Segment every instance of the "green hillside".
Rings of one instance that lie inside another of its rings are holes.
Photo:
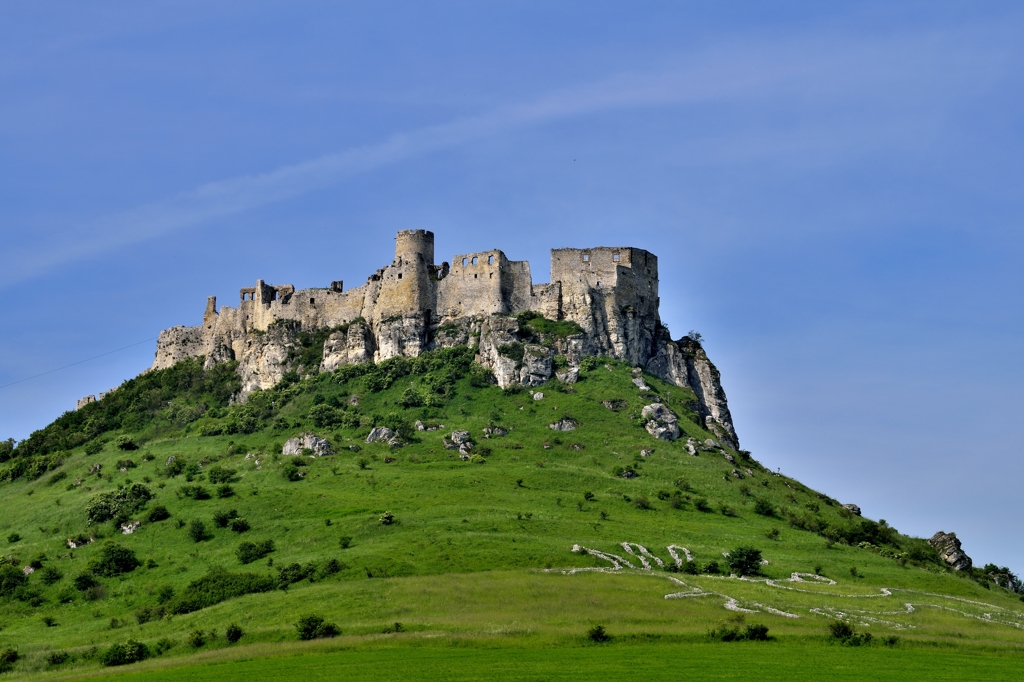
[[[231,363],[205,372],[199,359],[133,379],[105,398],[64,416],[23,442],[0,450],[0,664],[10,676],[56,676],[162,668],[165,678],[200,674],[192,665],[218,665],[217,680],[253,674],[229,662],[270,656],[282,662],[280,677],[349,673],[378,660],[406,660],[415,651],[450,672],[464,666],[514,665],[520,650],[531,680],[557,670],[563,650],[577,650],[581,676],[620,646],[620,662],[647,650],[671,661],[685,645],[707,660],[755,661],[768,646],[783,678],[786,660],[864,661],[864,672],[902,661],[929,677],[982,657],[992,679],[1020,667],[1024,641],[1024,603],[980,572],[953,574],[924,540],[905,537],[888,523],[858,518],[826,495],[766,470],[748,453],[719,447],[693,414],[693,393],[644,374],[651,391],[638,390],[630,367],[614,360],[587,358],[575,385],[552,381],[531,392],[500,390],[464,347],[301,378],[292,373],[274,390],[253,393],[243,405],[229,404],[238,384]],[[646,431],[640,410],[658,400],[679,416],[680,439],[657,440]],[[285,440],[306,433],[328,439],[335,454],[319,457],[281,455]],[[364,442],[372,427],[394,429],[400,443]],[[472,448],[449,449],[453,431],[468,431]],[[311,614],[325,621],[306,620],[312,641],[300,643],[297,622]],[[395,662],[389,680],[422,675]],[[850,623],[853,633],[828,634],[836,621]],[[924,662],[923,651],[937,652],[933,672]],[[762,637],[766,625],[768,641],[716,641]],[[124,668],[108,665],[146,658]],[[131,535],[120,528],[141,521]]]

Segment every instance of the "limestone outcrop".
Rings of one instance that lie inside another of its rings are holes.
[[[465,345],[476,348],[478,362],[492,371],[499,386],[539,386],[556,375],[567,384],[578,379],[580,362],[586,356],[607,356],[622,360],[678,386],[692,389],[697,399],[693,408],[719,441],[733,449],[740,447],[719,375],[695,334],[673,341],[659,318],[658,259],[653,253],[632,247],[559,248],[551,250],[551,283],[533,284],[529,262],[509,260],[501,250],[455,255],[451,260],[435,265],[433,232],[407,229],[397,234],[393,263],[375,271],[363,285],[345,290],[343,281],[331,282],[330,287],[298,290],[290,284],[273,285],[259,279],[253,287],[241,288],[238,306],[218,306],[216,297],[208,297],[201,326],[168,328],[159,335],[153,369],[163,369],[187,358],[203,357],[206,368],[236,360],[243,387],[236,399],[243,402],[252,391],[274,387],[289,371],[304,374],[331,371],[346,365],[379,362],[392,357],[414,357],[427,350]],[[298,367],[299,348],[311,332],[329,331],[319,367]],[[555,332],[531,331],[521,322],[536,314],[561,325]],[[635,376],[638,390],[652,393],[642,375]]]
[[[641,416],[646,420],[645,429],[653,436],[663,440],[674,441],[680,436],[680,430],[678,424],[678,417],[671,410],[661,403],[654,403],[646,406],[642,409]]]
[[[323,438],[310,433],[305,433],[298,437],[292,438],[286,441],[282,450],[283,455],[297,456],[303,454],[307,449],[311,456],[326,456],[335,453],[329,441]]]
[[[946,533],[943,531],[939,531],[927,541],[938,551],[940,557],[955,570],[960,571],[972,568],[973,563],[970,557],[962,550],[960,540],[956,537],[955,533]]]

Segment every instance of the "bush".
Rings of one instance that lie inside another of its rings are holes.
[[[711,511],[711,507],[707,499],[702,497],[699,497],[694,500],[694,505],[697,510],[703,512],[707,512]]]
[[[246,519],[242,518],[236,518],[231,520],[230,525],[230,530],[237,533],[241,533],[250,530],[250,525]]]
[[[101,663],[106,666],[116,666],[134,663],[144,660],[149,657],[150,653],[146,645],[135,640],[130,639],[123,643],[115,643],[101,655]]]
[[[66,651],[59,650],[50,652],[46,655],[45,659],[49,667],[56,667],[65,663],[70,659],[70,655]]]
[[[238,642],[243,637],[244,633],[241,627],[234,623],[232,623],[227,627],[225,635],[228,642],[233,644]]]
[[[20,657],[18,651],[12,648],[7,648],[0,651],[0,673],[9,672]]]
[[[761,551],[751,547],[742,546],[730,551],[728,559],[728,563],[731,570],[742,576],[747,575],[756,575],[760,572],[761,560]]]
[[[189,523],[187,534],[194,542],[198,543],[210,537],[207,531],[205,524],[199,519],[194,519]]]
[[[218,486],[217,490],[216,488],[217,497],[223,499],[231,497],[235,494],[233,489],[230,484],[225,483]]]
[[[222,510],[214,513],[213,520],[215,525],[222,528],[226,528],[232,520],[238,518],[238,514],[237,510],[233,509],[228,511]]]
[[[715,641],[727,642],[738,641],[766,641],[769,639],[768,634],[769,628],[762,624],[749,624],[743,631],[737,626],[722,625],[720,628],[710,630],[708,634],[709,638]]]
[[[74,578],[73,583],[78,590],[83,592],[99,585],[92,573],[84,572]]]
[[[232,573],[222,570],[213,570],[206,575],[190,583],[181,594],[169,603],[168,610],[175,614],[190,613],[213,605],[229,599],[249,594],[266,592],[275,588],[274,578],[251,573]]]
[[[211,498],[210,493],[205,487],[198,485],[184,485],[179,490],[180,495],[196,500],[206,500]]]
[[[718,562],[713,560],[708,562],[704,567],[703,572],[706,574],[720,574],[720,568]]]
[[[18,542],[21,540],[21,536],[15,532],[9,534],[7,538],[8,542],[13,544]]]
[[[237,472],[235,469],[226,468],[214,465],[210,467],[207,473],[207,478],[211,484],[220,484],[230,482]]]
[[[101,547],[99,555],[88,563],[87,570],[95,575],[105,577],[113,577],[130,572],[141,565],[133,550],[112,542],[108,542]]]
[[[247,542],[241,542],[236,550],[236,555],[242,564],[248,564],[263,558],[275,550],[273,540],[267,540],[261,543]]]
[[[389,511],[385,511],[381,516],[379,520],[381,524],[386,526],[394,524],[396,521],[395,515]]]
[[[166,615],[166,608],[163,606],[157,606],[155,607],[144,607],[135,613],[135,617],[138,624],[142,625],[148,622],[161,619]]]
[[[755,498],[754,507],[755,513],[765,516],[775,516],[775,509],[771,502],[762,497]]]
[[[121,435],[116,438],[115,443],[117,448],[124,451],[133,451],[138,449],[138,445],[134,441],[132,437],[128,435]]]
[[[325,621],[323,617],[315,614],[309,614],[300,618],[295,626],[300,640],[311,640],[317,638],[322,638],[333,637],[341,633],[336,625]]]
[[[157,599],[159,604],[165,604],[173,598],[175,593],[173,586],[167,584],[160,586],[157,590]]]
[[[63,577],[63,573],[56,568],[51,566],[48,566],[42,570],[40,577],[43,583],[47,585],[52,585],[60,581]]]
[[[86,505],[86,513],[89,523],[100,523],[110,520],[121,522],[127,521],[129,516],[141,508],[154,496],[148,487],[142,484],[135,484],[128,486],[119,486],[117,490],[97,495]]]
[[[170,513],[164,505],[155,505],[148,515],[148,522],[158,522],[170,518]]]
[[[595,625],[589,629],[587,635],[589,639],[595,642],[601,643],[609,641],[612,638],[607,633],[603,625]]]
[[[101,442],[97,441],[93,441],[87,445],[84,449],[85,454],[88,456],[99,454],[103,449],[105,445]]]
[[[197,629],[191,632],[188,637],[188,643],[194,648],[201,648],[206,642],[206,636],[203,630]]]
[[[642,495],[636,497],[633,501],[634,506],[638,509],[643,510],[650,510],[654,508],[651,503],[647,497]]]
[[[350,547],[353,539],[351,536],[343,536],[339,539],[339,543],[342,549],[346,549]]]
[[[18,568],[10,565],[4,565],[0,567],[0,596],[11,596],[28,581],[28,577]]]

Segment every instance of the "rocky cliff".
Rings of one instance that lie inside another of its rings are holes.
[[[433,233],[421,230],[398,232],[394,262],[373,273],[364,285],[346,290],[338,280],[328,288],[299,290],[290,285],[269,285],[262,281],[241,290],[239,306],[217,308],[216,297],[209,298],[201,326],[172,328],[160,333],[153,369],[168,367],[185,358],[203,356],[208,367],[235,359],[243,383],[239,401],[255,390],[274,386],[288,372],[332,371],[343,365],[383,361],[393,357],[411,357],[431,348],[467,345],[478,349],[477,361],[491,370],[500,386],[538,386],[559,372],[570,382],[584,356],[607,356],[626,361],[676,385],[691,388],[697,398],[693,408],[720,440],[737,449],[739,444],[719,374],[695,336],[673,340],[659,319],[658,262],[656,255],[634,247],[600,247],[551,250],[551,283],[533,284],[528,262],[508,260],[500,250],[458,255],[435,266]],[[328,331],[317,366],[304,366],[299,358],[300,335]]]

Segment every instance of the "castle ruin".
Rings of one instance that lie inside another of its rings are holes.
[[[171,328],[160,333],[153,369],[167,368],[186,358],[203,356],[207,367],[237,359],[243,386],[241,400],[253,390],[273,387],[290,368],[287,359],[300,331],[336,329],[325,342],[321,371],[330,371],[345,364],[382,361],[395,356],[413,357],[428,349],[466,344],[477,347],[477,361],[492,370],[500,386],[540,384],[554,376],[553,356],[564,355],[571,370],[582,357],[604,355],[627,361],[677,385],[693,388],[698,400],[698,410],[712,432],[739,446],[718,373],[694,338],[672,341],[659,319],[658,258],[646,250],[630,247],[563,248],[551,250],[551,283],[533,284],[529,262],[509,260],[501,250],[455,255],[450,262],[435,263],[433,232],[422,230],[398,231],[393,262],[373,273],[363,285],[346,290],[340,280],[327,287],[297,290],[291,285],[270,285],[259,279],[254,287],[241,288],[237,307],[217,306],[216,297],[209,297],[201,326]],[[517,314],[533,311],[553,321],[574,321],[583,331],[544,345],[529,345],[522,361],[503,356],[498,349],[519,341]]]

